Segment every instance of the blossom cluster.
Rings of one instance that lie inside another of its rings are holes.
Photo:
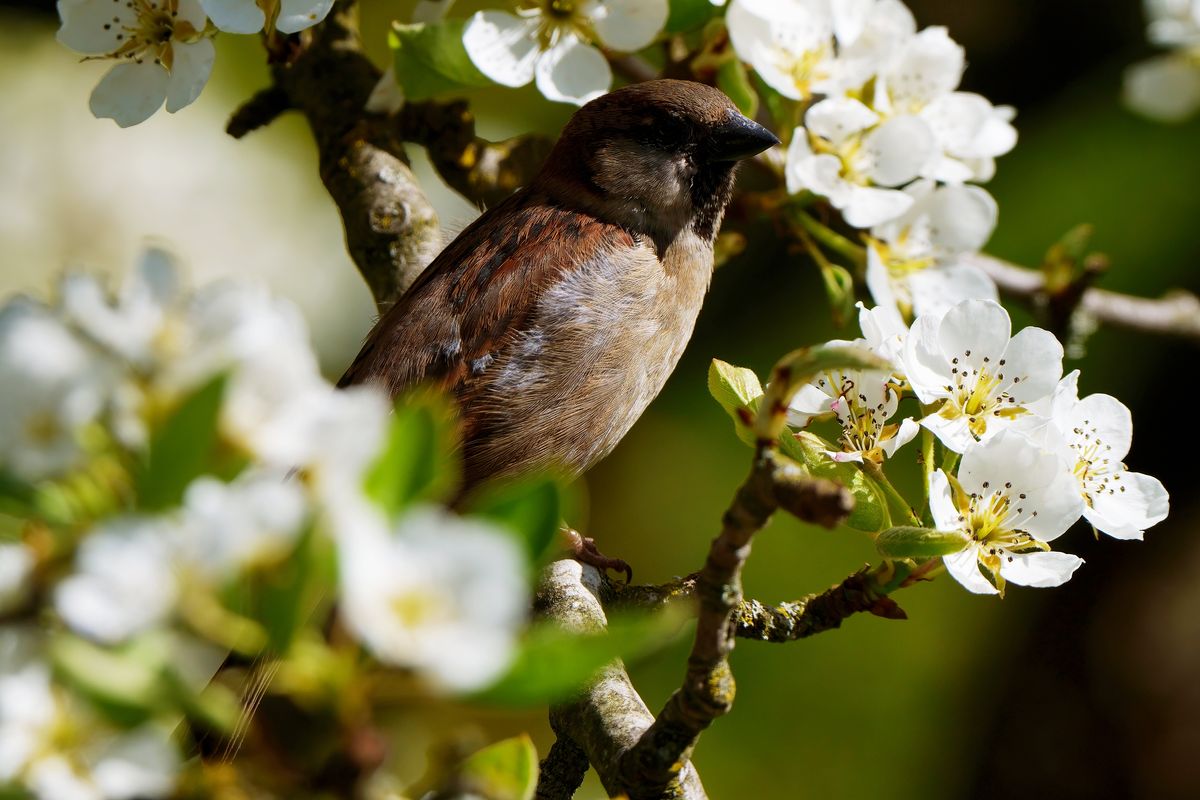
[[[848,3],[823,0],[732,0],[726,17],[733,50],[776,92],[800,105],[801,123],[791,133],[785,170],[788,192],[818,195],[840,210],[847,224],[868,232],[868,285],[876,301],[919,313],[940,310],[961,299],[996,299],[996,288],[986,275],[960,257],[982,248],[996,226],[997,205],[979,184],[993,177],[996,157],[1010,151],[1016,142],[1012,107],[995,106],[982,96],[958,89],[965,65],[963,50],[941,26],[918,30],[911,12],[898,0],[857,0]]]
[[[1148,22],[1147,34],[1151,43],[1169,51],[1131,66],[1125,75],[1125,100],[1131,108],[1149,117],[1165,121],[1179,121],[1191,116],[1200,108],[1200,0],[1145,0],[1144,6]]]
[[[14,514],[0,531],[0,766],[0,786],[23,784],[40,798],[169,796],[181,761],[168,735],[179,719],[155,718],[130,731],[106,728],[68,686],[51,679],[50,654],[64,639],[128,653],[170,640],[170,668],[208,682],[227,647],[246,648],[247,639],[225,639],[223,631],[256,629],[261,620],[229,625],[243,613],[228,593],[279,573],[318,537],[336,551],[338,607],[343,624],[379,661],[411,671],[434,690],[465,691],[486,686],[507,668],[528,607],[527,556],[514,537],[492,524],[416,503],[391,514],[363,488],[388,436],[391,403],[374,387],[337,390],[322,378],[297,309],[256,285],[228,282],[187,293],[171,258],[151,249],[114,297],[90,274],[66,275],[54,304],[16,296],[0,308],[0,510]],[[48,632],[20,622],[42,613],[57,621]]]
[[[146,121],[164,105],[171,114],[195,102],[211,75],[215,54],[212,38],[217,31],[239,34],[256,34],[263,30],[289,34],[309,28],[327,17],[334,0],[58,0],[57,9],[62,23],[57,35],[58,42],[90,59],[105,59],[117,62],[94,88],[89,105],[95,117],[112,119],[123,128]]]
[[[1012,333],[1010,317],[1002,306],[991,300],[964,300],[943,311],[919,316],[907,327],[895,307],[881,306],[860,311],[862,338],[851,343],[869,349],[892,363],[894,371],[829,371],[799,390],[789,410],[789,424],[801,428],[822,417],[834,419],[841,435],[825,454],[835,461],[854,461],[877,469],[922,428],[941,443],[945,456],[939,469],[927,462],[928,523],[939,531],[958,534],[959,549],[942,557],[946,568],[957,581],[975,593],[1002,593],[1006,582],[1031,586],[1055,586],[1065,582],[1083,562],[1073,555],[1050,551],[1049,546],[1082,516],[1097,530],[1118,539],[1141,539],[1145,530],[1167,517],[1169,496],[1157,478],[1128,470],[1122,462],[1132,445],[1131,412],[1115,398],[1102,394],[1078,397],[1078,370],[1062,376],[1063,347],[1051,333],[1033,326]],[[912,412],[897,414],[905,398]]]

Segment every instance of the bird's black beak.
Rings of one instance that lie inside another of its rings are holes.
[[[716,126],[712,133],[711,148],[709,152],[709,160],[718,162],[725,161],[735,161],[752,156],[780,143],[780,139],[765,127],[749,119],[731,107],[728,111],[728,120],[723,124]]]

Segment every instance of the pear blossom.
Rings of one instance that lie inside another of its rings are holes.
[[[1062,374],[1063,347],[1050,332],[1029,326],[1012,336],[1010,315],[1000,304],[989,300],[965,300],[942,314],[920,316],[913,324],[905,344],[904,369],[910,385],[923,404],[938,404],[920,423],[934,433],[946,447],[962,454],[977,441],[982,441],[1011,426],[1016,419],[1029,412],[1029,406],[1051,395]]]
[[[0,308],[0,409],[0,468],[30,482],[63,474],[79,464],[82,456],[79,434],[85,426],[100,419],[113,378],[108,370],[96,360],[94,352],[44,306],[26,297],[16,297]]]
[[[126,3],[107,0],[58,0],[57,7],[62,23],[56,37],[61,44],[89,57],[113,59],[119,62],[101,80],[91,95],[90,108],[96,117],[113,119],[121,128],[139,124],[154,114],[165,102],[167,111],[173,113],[187,106],[197,98],[210,76],[216,50],[206,32],[207,16],[199,0],[130,0]]]
[[[248,568],[279,563],[293,551],[307,516],[307,503],[300,483],[288,479],[284,472],[254,472],[242,475],[229,484],[210,477],[199,477],[188,486],[183,501],[180,561],[206,578],[223,581]]]
[[[1192,115],[1200,106],[1200,0],[1145,0],[1145,9],[1148,20],[1148,37],[1153,44],[1170,49],[1168,53],[1135,64],[1126,71],[1124,91],[1126,103],[1133,109],[1149,117],[1164,121],[1180,121]]]
[[[841,426],[840,450],[825,452],[832,460],[879,463],[915,437],[920,427],[909,417],[897,423],[888,423],[898,409],[903,377],[880,370],[828,370],[800,388],[789,405],[787,417],[789,425],[799,428],[807,426],[814,418],[832,414]],[[892,360],[901,352],[906,331],[897,313],[886,308],[866,309],[860,306],[860,322],[865,338],[849,341],[835,340],[827,344],[863,347]]]
[[[416,670],[447,690],[466,691],[483,687],[500,675],[513,657],[515,639],[526,618],[528,599],[524,559],[513,538],[485,523],[458,517],[437,508],[418,508],[408,511],[391,530],[373,508],[360,507],[360,524],[340,544],[341,610],[347,625],[381,661]]]
[[[971,299],[999,300],[995,283],[981,269],[960,259],[960,255],[979,251],[989,238],[996,225],[997,204],[982,187],[966,185],[935,186],[933,181],[921,178],[904,189],[915,200],[909,210],[899,217],[874,227],[868,240],[866,282],[875,301],[881,305],[896,305],[904,313],[914,317],[926,314],[939,314],[961,301]]]
[[[54,606],[68,627],[84,636],[106,644],[119,643],[164,621],[172,612],[179,591],[174,562],[174,548],[178,533],[176,524],[164,518],[128,516],[109,519],[83,539],[75,555],[75,571],[59,583],[54,595]]]
[[[166,798],[173,795],[182,761],[165,728],[151,722],[126,731],[116,731],[101,723],[52,683],[50,669],[41,652],[40,636],[30,629],[0,629],[0,786],[15,784],[22,786],[38,800],[125,800]]]
[[[535,79],[538,90],[549,100],[581,105],[607,92],[612,82],[612,74],[605,57],[595,45],[622,52],[633,52],[648,46],[661,32],[669,14],[668,0],[535,0],[517,10],[517,14],[496,10],[479,11],[468,20],[463,33],[463,44],[470,59],[481,72],[493,81],[506,86],[521,87]]]
[[[935,141],[928,127],[913,116],[899,116],[886,120],[859,100],[846,97],[832,97],[812,105],[805,117],[805,126],[795,130],[787,152],[785,172],[788,192],[795,193],[806,190],[827,198],[832,205],[842,211],[847,223],[857,228],[869,228],[900,216],[912,206],[914,198],[897,188],[915,179],[934,153]]]
[[[1047,421],[1051,434],[1043,439],[1051,445],[1057,445],[1085,503],[1083,515],[1096,529],[1118,539],[1142,539],[1145,530],[1166,518],[1169,508],[1169,497],[1161,482],[1152,476],[1129,471],[1122,462],[1130,449],[1132,438],[1132,419],[1129,409],[1114,397],[1104,394],[1093,394],[1080,399],[1078,395],[1078,370],[1061,379],[1048,403]]]
[[[269,26],[285,34],[297,33],[323,21],[333,6],[334,0],[201,0],[204,10],[216,28],[229,33],[242,34],[254,34]]]
[[[67,274],[60,287],[62,317],[114,356],[141,371],[151,370],[159,359],[175,355],[164,340],[170,336],[170,327],[179,323],[172,318],[172,312],[181,299],[182,291],[176,266],[172,257],[160,248],[149,248],[144,252],[134,270],[127,275],[116,298],[112,298],[95,276],[83,273]]]
[[[830,5],[826,0],[776,0],[772,3],[761,0],[733,0],[726,14],[726,23],[733,49],[749,63],[766,83],[785,97],[797,100],[807,99],[816,94],[828,94],[839,90],[834,39],[834,12],[841,4]]]
[[[1059,586],[1084,562],[1074,555],[1050,551],[1048,543],[1062,535],[1079,518],[1084,506],[1074,483],[1059,456],[1044,450],[1017,432],[1006,431],[968,450],[962,459],[955,483],[940,469],[930,477],[930,508],[937,530],[963,533],[964,549],[942,558],[948,572],[969,591],[980,594],[1003,594],[1006,582],[1035,587]]]
[[[902,357],[909,328],[894,305],[879,305],[869,309],[861,301],[855,305],[859,308],[859,324],[866,347],[883,358],[891,362],[897,369],[892,376],[899,382],[903,382],[902,367]]]

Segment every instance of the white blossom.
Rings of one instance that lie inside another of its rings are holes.
[[[101,80],[92,93],[89,107],[97,117],[113,119],[122,128],[143,122],[165,104],[168,112],[176,112],[196,100],[209,78],[215,54],[213,43],[206,35],[207,17],[199,0],[58,0],[57,7],[62,23],[57,35],[59,43],[87,56],[120,61]]]
[[[78,465],[82,455],[79,437],[81,429],[98,419],[104,408],[111,383],[111,374],[97,360],[94,352],[45,307],[25,297],[16,297],[0,308],[0,433],[0,470],[7,470],[21,478],[33,481],[61,474]]]
[[[256,472],[242,475],[229,484],[210,477],[199,477],[188,486],[183,500],[182,529],[179,542],[182,565],[208,579],[224,581],[247,569],[280,562],[292,552],[307,516],[307,504],[302,487],[283,472]]]
[[[969,300],[960,303],[941,315],[924,315],[914,322],[905,345],[904,371],[914,392],[924,404],[938,404],[937,408],[922,419],[920,423],[935,433],[947,448],[962,453],[977,441],[993,436],[1030,410],[1028,406],[1050,395],[1062,374],[1063,347],[1051,333],[1040,328],[1028,327],[1011,336],[1011,321],[1005,308],[992,301]]]
[[[68,627],[80,634],[105,644],[121,642],[164,621],[172,612],[179,591],[175,570],[174,550],[178,534],[177,526],[166,518],[128,516],[109,519],[84,538],[75,555],[75,570],[57,586],[53,605]]]
[[[1098,530],[1118,539],[1142,539],[1145,530],[1166,518],[1169,508],[1169,497],[1161,482],[1149,475],[1128,471],[1123,461],[1132,443],[1132,419],[1129,409],[1114,397],[1104,394],[1093,394],[1080,399],[1078,395],[1078,370],[1064,377],[1057,386],[1052,397],[1037,409],[1047,413],[1041,441],[1060,452],[1085,502],[1083,516]],[[1037,423],[1031,426],[1037,432]]]
[[[968,450],[962,459],[956,484],[940,469],[930,478],[930,509],[938,530],[964,534],[964,549],[942,559],[951,576],[968,590],[981,594],[1003,593],[1006,581],[1035,588],[1062,585],[1083,562],[1076,555],[1050,551],[1047,543],[1059,537],[1079,518],[1083,505],[1077,490],[1061,459],[1015,431],[1006,431]]]
[[[666,22],[669,10],[667,0],[537,0],[531,5],[520,9],[516,14],[495,10],[481,11],[472,16],[464,28],[463,43],[471,60],[482,73],[499,84],[514,87],[524,86],[534,79],[539,91],[550,100],[581,105],[605,93],[611,85],[612,75],[606,59],[594,44],[622,52],[633,52],[646,47],[658,36]]]
[[[0,545],[0,616],[19,607],[28,599],[35,561],[32,551],[22,543],[2,541]]]
[[[936,186],[931,180],[921,179],[904,189],[915,201],[901,217],[873,227],[868,244],[866,281],[873,298],[881,305],[895,305],[908,315],[941,314],[964,299],[999,300],[994,282],[982,270],[958,257],[979,251],[990,237],[996,223],[997,205],[982,187],[964,185]]]
[[[334,0],[201,0],[204,10],[217,28],[226,32],[240,34],[257,33],[269,24],[281,33],[290,34],[304,30],[322,21],[332,8]]]
[[[894,423],[889,422],[898,408],[903,378],[883,370],[827,370],[799,389],[789,406],[787,417],[789,425],[799,428],[807,426],[814,418],[832,415],[841,426],[840,449],[825,452],[832,460],[879,463],[915,437],[920,427],[909,417]],[[886,309],[865,309],[860,307],[860,322],[865,338],[852,341],[835,340],[826,344],[867,348],[891,360],[901,352],[905,329],[901,320]]]
[[[788,192],[795,193],[806,190],[827,198],[832,205],[842,211],[847,223],[855,227],[869,228],[899,216],[911,207],[913,199],[896,188],[915,179],[932,156],[935,143],[929,128],[914,117],[902,116],[887,120],[858,100],[841,96],[819,101],[809,109],[805,118],[806,127],[796,128],[787,152],[786,177]]]
[[[1148,23],[1148,37],[1151,42],[1171,51],[1135,64],[1128,68],[1125,75],[1124,90],[1125,101],[1132,109],[1154,119],[1170,122],[1183,120],[1200,109],[1200,0],[1146,0],[1145,7]]]
[[[489,525],[432,508],[410,509],[392,530],[379,519],[371,519],[372,509],[360,508],[363,516],[353,534],[339,541],[342,601],[341,608],[346,624],[381,661],[419,671],[435,683],[452,690],[467,691],[488,685],[508,666],[514,651],[515,638],[525,621],[528,598],[523,557],[514,539]]]

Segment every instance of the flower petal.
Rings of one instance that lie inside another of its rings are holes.
[[[1115,463],[1121,461],[1128,454],[1132,440],[1132,417],[1128,408],[1114,397],[1104,394],[1092,394],[1078,401],[1062,419],[1060,426],[1065,434],[1070,434],[1076,429],[1082,430],[1087,438],[1082,441],[1076,441],[1077,445],[1087,446],[1096,443],[1107,449],[1097,455]]]
[[[147,120],[162,106],[165,99],[170,76],[162,66],[147,61],[140,64],[131,62],[117,64],[101,79],[91,94],[89,106],[93,114],[99,118],[111,118],[121,127],[129,127]]]
[[[951,264],[944,267],[934,267],[912,273],[909,277],[908,284],[914,314],[918,316],[929,314],[941,315],[954,306],[966,300],[980,300],[999,301],[998,290],[991,278],[979,268],[968,264]]]
[[[1021,404],[1041,399],[1052,394],[1062,375],[1063,347],[1053,334],[1041,328],[1027,327],[1013,336],[1003,354],[1004,365],[1002,386]]]
[[[1020,585],[1041,588],[1055,587],[1064,584],[1085,561],[1071,554],[1059,552],[1035,552],[1023,554],[1010,554],[1002,559],[1000,573],[1007,581]]]
[[[175,43],[173,47],[174,61],[167,89],[166,110],[171,113],[177,112],[195,100],[203,89],[211,74],[215,56],[215,49],[211,39],[205,38],[193,43]]]
[[[668,18],[669,8],[667,0],[598,0],[585,9],[592,21],[595,32],[603,44],[618,51],[631,52],[639,50],[651,44],[661,32]]]
[[[882,442],[881,449],[888,458],[891,458],[898,449],[913,439],[919,431],[920,427],[912,418],[905,418],[901,423],[896,433],[893,437]]]
[[[976,544],[958,553],[943,556],[943,562],[948,572],[954,579],[971,592],[978,594],[999,594],[998,589],[980,572]]]
[[[894,102],[904,110],[915,110],[939,96],[956,88],[961,78],[965,64],[964,49],[952,40],[944,27],[934,26],[922,30],[907,41],[896,63],[885,75],[886,86]]]
[[[121,46],[124,28],[133,24],[137,13],[123,3],[111,3],[98,0],[59,0],[57,7],[62,24],[56,34],[56,39],[65,46],[77,52],[90,55],[105,55],[115,51]]]
[[[900,190],[851,185],[846,188],[843,201],[839,204],[837,197],[829,196],[830,201],[842,210],[846,222],[856,228],[867,229],[903,214],[911,206],[912,200],[910,196]]]
[[[201,0],[205,12],[219,30],[236,34],[252,34],[262,30],[265,23],[265,15],[254,0]]]
[[[1183,54],[1168,54],[1134,64],[1125,73],[1124,98],[1127,105],[1137,112],[1154,119],[1170,122],[1180,121],[1194,114],[1200,107],[1200,69]]]
[[[948,478],[943,470],[938,469],[929,478],[929,507],[936,529],[942,531],[949,531],[962,530],[963,526],[960,518],[961,514],[954,503],[952,491]]]
[[[1007,311],[996,302],[988,301],[969,300],[958,304],[945,313],[938,327],[937,340],[944,358],[957,365],[959,370],[983,368],[985,363],[995,367],[1002,358],[1007,358],[1006,349],[1009,343],[1011,322]]]
[[[876,124],[880,118],[878,114],[859,101],[851,98],[843,97],[835,97],[818,102],[809,109],[804,118],[805,126],[815,134],[838,146],[850,137]]]
[[[606,59],[596,48],[572,37],[567,37],[538,59],[536,67],[536,83],[540,92],[549,100],[582,105],[608,91],[612,81],[612,74]]]
[[[960,415],[952,417],[936,412],[920,419],[920,424],[932,432],[947,448],[959,453],[966,452],[977,442],[970,431],[968,420],[965,416]]]
[[[910,115],[903,115],[889,119],[867,134],[863,140],[863,149],[870,163],[864,170],[876,185],[892,187],[906,183],[917,177],[935,153],[935,140],[929,126],[920,118]]]
[[[517,87],[526,85],[533,79],[537,60],[540,53],[536,39],[537,19],[524,19],[503,11],[479,11],[464,26],[463,44],[470,59],[481,72],[493,81],[506,86]]]
[[[276,21],[276,29],[287,34],[295,33],[313,26],[325,19],[332,7],[334,0],[281,0],[279,17]]]
[[[1108,489],[1090,497],[1091,503],[1083,512],[1084,517],[1099,530],[1117,539],[1142,539],[1144,530],[1165,519],[1169,511],[1169,496],[1162,484],[1154,477],[1139,473],[1122,471],[1110,481]]]

